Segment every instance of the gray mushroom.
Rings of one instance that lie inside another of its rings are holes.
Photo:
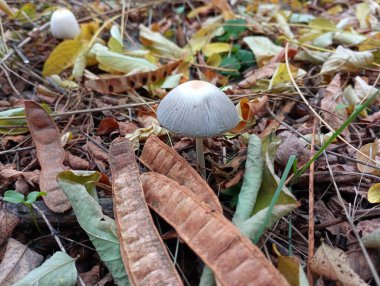
[[[205,178],[205,166],[203,146],[203,138],[219,135],[235,127],[240,120],[234,105],[227,95],[214,85],[204,81],[194,80],[179,85],[168,93],[158,106],[157,113],[157,119],[163,127],[174,133],[190,137],[196,138],[196,146],[198,163]]]

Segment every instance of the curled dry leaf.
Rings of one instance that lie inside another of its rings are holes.
[[[312,271],[318,274],[340,282],[344,285],[351,286],[361,286],[368,285],[360,278],[358,274],[354,272],[349,264],[347,256],[344,251],[337,248],[333,248],[323,243],[318,249],[311,261],[310,267]]]
[[[60,213],[64,212],[71,208],[71,206],[67,198],[56,182],[56,175],[60,172],[65,170],[63,164],[65,153],[61,143],[60,131],[48,113],[39,105],[33,101],[25,101],[25,111],[29,129],[36,147],[38,159],[41,166],[40,183],[40,190],[47,193],[43,198],[46,204],[52,211]]]
[[[121,252],[123,261],[129,275],[130,282],[134,285],[183,285],[179,277],[156,228],[145,201],[139,174],[139,169],[136,163],[132,143],[125,139],[117,139],[110,145],[110,159],[111,169],[113,176],[113,198],[114,204],[116,225],[121,246]]]
[[[194,194],[198,196],[200,200],[208,204],[211,208],[220,213],[223,213],[222,208],[218,198],[213,191],[203,179],[187,162],[187,161],[178,154],[171,148],[164,143],[156,136],[150,136],[146,142],[141,156],[140,157],[140,161],[152,171],[162,174],[184,186],[191,190]]]
[[[20,222],[19,218],[15,215],[8,212],[3,209],[1,203],[0,205],[0,246],[10,237],[14,229],[19,223]]]
[[[256,85],[256,81],[260,79],[269,78],[273,75],[276,70],[278,66],[278,63],[270,63],[256,70],[252,74],[242,81],[238,83],[238,86],[242,88],[248,88],[252,87]]]
[[[13,285],[17,281],[25,276],[32,270],[39,266],[43,260],[43,256],[33,251],[26,246],[14,239],[10,238],[8,241],[2,261],[0,265],[0,285],[7,286]]]
[[[187,187],[179,185],[178,183],[160,174],[151,172],[141,175],[142,182],[146,200],[149,206],[162,217],[176,230],[179,235],[189,246],[206,264],[214,273],[220,285],[236,286],[245,285],[267,286],[272,285],[289,285],[285,279],[271,263],[266,259],[257,246],[253,245],[250,240],[241,234],[238,229],[219,212],[215,211],[203,202],[191,191]]]
[[[37,169],[31,172],[26,172],[15,170],[16,166],[12,164],[2,165],[0,162],[0,189],[5,189],[12,183],[16,181],[21,178],[27,182],[32,186],[39,183],[39,179],[40,173]]]
[[[366,144],[360,148],[361,153],[358,152],[356,154],[356,159],[362,162],[370,164],[373,164],[374,160],[376,162],[376,166],[380,168],[380,140],[376,140],[376,141],[372,143]],[[376,175],[380,175],[380,170],[361,164],[357,163],[357,167],[360,172],[369,173]],[[373,160],[371,161],[363,155],[362,156],[361,152]]]
[[[166,65],[154,71],[144,72],[130,75],[126,76],[122,76],[112,77],[86,81],[86,87],[92,90],[96,91],[100,93],[121,93],[129,90],[138,88],[143,86],[147,84],[153,84],[161,80],[165,79],[167,75],[171,74],[178,66],[182,61],[177,61]]]

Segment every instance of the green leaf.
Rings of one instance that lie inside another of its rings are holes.
[[[34,191],[30,193],[29,193],[27,197],[26,203],[31,204],[35,202],[36,202],[36,200],[40,197],[41,197],[48,194],[45,192],[40,192]]]
[[[16,204],[20,203],[22,203],[26,200],[25,199],[24,195],[16,191],[10,190],[9,190],[4,193],[4,197],[3,200],[7,202]]]
[[[28,127],[16,128],[11,127],[7,128],[6,126],[20,126],[25,125],[25,127],[27,123],[25,119],[7,119],[7,117],[20,116],[25,116],[25,111],[23,107],[19,107],[21,108],[16,108],[7,110],[0,112],[0,134],[14,135],[21,134],[22,134],[28,131]]]
[[[362,236],[362,240],[365,246],[369,248],[380,248],[380,228],[379,228],[374,231],[368,234],[363,237]]]
[[[283,186],[273,207],[273,209],[270,215],[268,223],[264,223],[273,198],[280,183],[280,180],[274,171],[274,160],[277,149],[280,143],[280,139],[269,134],[262,142],[262,159],[264,163],[262,181],[252,213],[251,217],[243,222],[239,229],[250,239],[254,239],[262,226],[263,225],[267,228],[269,228],[282,217],[290,212],[298,206],[298,202],[287,187]]]
[[[239,61],[241,65],[241,70],[243,70],[251,67],[256,65],[256,62],[254,54],[251,51],[243,49],[239,49],[235,54]]]
[[[233,217],[232,222],[239,227],[246,220],[251,216],[256,200],[262,181],[263,165],[261,154],[261,141],[259,137],[255,135],[251,135],[249,139],[248,151],[247,160],[245,166],[245,170],[243,182],[239,195],[238,203],[236,209],[236,211]]]
[[[67,286],[76,285],[77,275],[77,270],[75,266],[75,259],[66,254],[62,252],[57,252],[47,260],[39,267],[35,269],[30,272],[22,279],[12,286],[28,286],[37,285],[41,286],[58,285]]]
[[[115,221],[102,213],[102,209],[94,198],[86,190],[86,183],[83,177],[78,178],[77,175],[70,171],[66,171],[58,174],[57,178],[59,185],[70,201],[77,218],[79,224],[86,232],[97,251],[101,259],[109,269],[117,284],[120,285],[130,285],[128,279],[120,253],[120,244],[116,232]],[[84,182],[84,184],[78,183],[79,182]]]
[[[219,41],[224,41],[224,42],[238,39],[240,34],[246,30],[246,21],[243,19],[230,19],[232,20],[228,20],[223,24],[224,34],[221,36],[217,37],[218,42]]]
[[[229,56],[231,57],[223,57],[221,63],[220,62],[220,67],[224,68],[233,69],[237,71],[221,71],[222,74],[227,75],[234,76],[238,76],[240,75],[238,71],[240,70],[241,66],[241,65],[238,59],[234,56]]]
[[[175,75],[171,75],[167,76],[161,86],[161,88],[166,89],[170,89],[175,87],[178,86],[179,83],[182,76],[182,74],[173,74]]]

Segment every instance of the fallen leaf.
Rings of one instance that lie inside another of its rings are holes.
[[[342,72],[344,71],[349,72],[353,72],[365,67],[369,66],[372,62],[374,58],[372,53],[368,51],[358,52],[353,51],[345,48],[339,45],[336,50],[327,60],[322,66],[321,73],[332,73],[338,71]]]
[[[338,281],[344,285],[350,286],[367,285],[359,276],[358,274],[354,272],[348,262],[348,258],[344,251],[337,248],[333,248],[323,243],[317,250],[314,256],[312,257],[310,265],[311,270],[317,274],[322,275],[330,279]]]
[[[60,213],[64,212],[71,208],[71,206],[67,198],[58,185],[55,178],[58,173],[64,170],[63,161],[65,156],[65,152],[62,146],[60,134],[59,130],[55,123],[48,113],[39,105],[32,101],[25,101],[25,111],[29,129],[36,147],[38,160],[41,166],[41,171],[39,184],[40,186],[40,190],[47,193],[47,195],[42,197],[46,204],[52,211]]]
[[[368,191],[368,201],[371,203],[380,203],[380,183],[376,183],[371,186]]]
[[[15,282],[21,279],[27,275],[31,271],[40,265],[43,260],[43,256],[35,252],[19,242],[13,238],[9,238],[8,242],[5,248],[5,252],[2,259],[0,266],[0,284],[4,286],[16,285]],[[30,283],[23,285],[32,285]],[[17,271],[14,270],[17,269]]]
[[[132,145],[128,140],[119,138],[113,141],[110,146],[109,156],[113,181],[112,186],[116,227],[121,245],[121,252],[125,268],[127,269],[131,283],[135,285],[183,285],[181,279],[175,269],[164,244],[159,235],[145,201],[140,179],[139,168],[136,163],[134,151]]]
[[[156,136],[163,136],[168,134],[167,130],[159,126],[155,125],[151,125],[151,126],[143,128],[139,128],[132,133],[125,136],[127,139],[134,143],[135,149],[139,147],[139,143],[140,141],[144,141],[146,140],[153,135]]]
[[[375,140],[375,142],[363,145],[356,154],[356,159],[362,162],[367,163],[374,164],[373,161],[375,161],[376,162],[376,166],[380,168],[380,147],[379,149],[380,140]],[[380,175],[380,170],[361,164],[357,163],[357,167],[360,172],[368,173],[376,175]],[[367,157],[368,157],[374,160],[370,161]],[[367,156],[366,158],[364,155],[360,154],[363,153]]]
[[[199,197],[187,188],[164,176],[156,173],[143,173],[141,177],[146,201],[150,207],[162,217],[176,230],[178,234],[186,243],[205,263],[214,273],[220,285],[238,286],[251,284],[256,285],[289,285],[286,281],[266,258],[259,249],[240,233],[238,229],[219,212],[214,210],[200,200]]]
[[[95,186],[94,177],[86,175],[82,176],[69,171],[58,173],[57,177],[58,183],[70,201],[77,218],[79,224],[89,237],[92,243],[96,249],[100,257],[114,277],[116,283],[120,285],[130,285],[128,279],[120,253],[120,246],[116,231],[115,223],[113,219],[103,214],[102,209],[95,197],[87,191],[90,190],[95,191]]]
[[[223,16],[225,20],[229,20],[234,18],[236,17],[232,9],[227,0],[211,0],[211,2],[212,6],[222,12]]]
[[[15,171],[15,166],[11,164],[6,165],[2,165],[0,162],[0,189],[6,189],[10,184],[14,182],[20,178],[24,179],[29,185],[33,186],[37,185],[39,182],[40,174],[39,170],[35,170],[31,172],[24,172],[16,170]]]
[[[60,43],[51,53],[46,61],[45,61],[42,73],[44,77],[56,74],[58,74],[65,69],[73,65],[83,47],[82,43],[78,38],[73,40],[66,40]]]
[[[119,129],[119,127],[118,123],[116,119],[112,117],[105,117],[100,121],[99,126],[97,130],[97,134],[100,135],[107,135]]]
[[[90,271],[82,273],[80,273],[80,275],[85,285],[96,285],[97,283],[100,279],[100,269],[99,265],[95,265]]]
[[[217,196],[204,180],[187,162],[184,158],[183,158],[171,148],[164,143],[156,136],[150,136],[144,146],[143,151],[140,157],[140,161],[152,171],[162,174],[188,188],[202,201],[209,205],[213,209],[218,212],[222,213],[222,208]]]
[[[242,81],[238,83],[238,86],[242,88],[248,88],[252,87],[256,85],[256,81],[260,79],[268,78],[272,77],[272,76],[276,70],[278,65],[278,63],[270,63],[254,71],[254,73]]]
[[[228,52],[231,50],[231,45],[227,43],[224,43],[221,42],[217,43],[212,43],[206,44],[203,48],[203,52],[206,57],[209,57],[215,54],[218,54]]]
[[[71,257],[67,254],[63,252],[59,251],[56,252],[39,267],[34,269],[30,272],[22,279],[17,282],[12,286],[37,285],[56,285],[59,280],[59,284],[70,286],[76,285],[77,275],[77,270],[75,266],[75,259]]]
[[[13,214],[10,213],[3,209],[1,203],[0,206],[0,230],[1,228],[0,237],[0,248],[6,240],[11,236],[14,229],[20,222],[19,218]]]
[[[151,31],[150,29],[141,24],[139,25],[140,35],[140,40],[144,46],[145,46],[158,56],[169,58],[176,60],[178,60],[182,58],[184,54],[183,50],[175,44],[163,36],[159,33]]]
[[[251,36],[243,38],[243,41],[247,44],[254,54],[257,61],[259,65],[259,67],[263,67],[265,62],[275,56],[282,51],[282,47],[275,45],[269,38],[262,36]]]
[[[7,119],[7,117],[20,116],[24,116],[25,112],[24,108],[20,107],[21,108],[16,108],[10,109],[0,112],[0,125],[2,126],[0,129],[0,134],[13,135],[22,134],[27,132],[28,130],[26,127],[26,120],[24,119]],[[11,127],[6,127],[8,125]]]

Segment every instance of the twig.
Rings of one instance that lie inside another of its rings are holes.
[[[355,236],[357,240],[368,265],[376,285],[380,286],[380,279],[376,269],[371,260],[368,253],[358,232],[355,225],[354,224],[352,219],[349,215],[348,211],[346,207],[340,192],[335,180],[333,172],[329,163],[327,155],[325,151],[323,151],[324,157],[325,155],[326,162],[330,175],[332,179],[332,182],[336,191],[337,196],[340,203],[343,209],[348,222],[350,225]]]
[[[53,227],[50,223],[49,221],[42,210],[40,209],[33,203],[32,206],[41,216],[43,218],[51,233],[51,234],[54,238],[62,252],[67,253],[58,235],[56,234],[58,233]],[[78,273],[77,279],[78,277],[78,281],[81,286],[86,286],[79,274]]]
[[[314,281],[312,272],[310,266],[312,257],[314,256],[314,240],[315,242],[314,235],[314,180],[315,162],[313,161],[310,166],[309,181],[309,226],[308,237],[309,241],[308,246],[308,251],[307,272],[308,280],[310,285],[314,285]],[[311,146],[310,151],[310,158],[314,157],[315,134],[316,130],[316,125],[317,121],[315,117],[314,120]]]

